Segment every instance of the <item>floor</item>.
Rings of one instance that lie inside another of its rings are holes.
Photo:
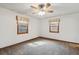
[[[18,45],[6,48],[0,50],[0,55],[75,55],[79,54],[79,45],[65,42],[58,41],[52,40],[41,38],[36,38],[38,39],[31,40],[27,42],[22,43]]]

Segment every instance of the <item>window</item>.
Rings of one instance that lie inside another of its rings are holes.
[[[54,33],[59,33],[59,27],[60,19],[58,18],[54,18],[56,19],[50,19],[49,22],[49,32]]]
[[[28,33],[28,17],[16,16],[17,24],[17,34],[24,34]]]

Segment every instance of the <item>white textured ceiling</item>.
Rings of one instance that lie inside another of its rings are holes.
[[[0,7],[6,8],[14,11],[19,13],[24,14],[37,18],[40,18],[38,19],[43,18],[43,19],[46,18],[56,16],[65,14],[74,13],[78,13],[79,11],[79,3],[53,3],[54,12],[50,14],[47,14],[43,16],[39,16],[38,14],[32,14],[32,10],[30,6],[33,4],[31,3],[0,3]]]

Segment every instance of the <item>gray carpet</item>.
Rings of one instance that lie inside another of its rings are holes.
[[[70,43],[62,42],[51,40],[40,38],[38,38],[24,43],[22,43],[18,45],[6,48],[2,49],[1,51],[0,49],[0,54],[3,55],[75,55],[79,54],[79,48],[77,47],[78,48],[75,47],[76,45]]]

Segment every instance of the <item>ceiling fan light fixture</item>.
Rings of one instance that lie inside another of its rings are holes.
[[[44,11],[40,11],[39,13],[38,11],[38,15],[42,16],[46,14],[45,13]]]

